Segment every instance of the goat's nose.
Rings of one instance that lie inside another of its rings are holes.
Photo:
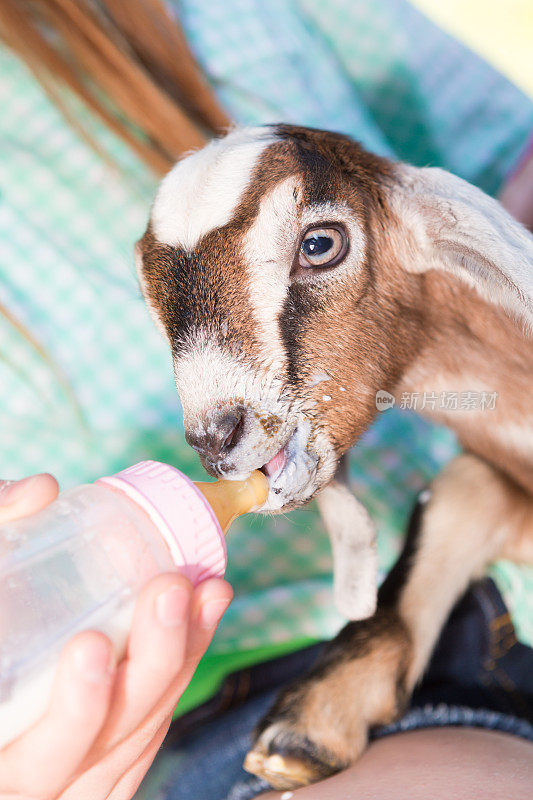
[[[188,431],[184,435],[189,445],[199,453],[201,457],[214,464],[222,458],[229,454],[241,438],[244,426],[245,411],[222,412],[218,417],[211,416],[207,425],[207,430],[204,434]]]

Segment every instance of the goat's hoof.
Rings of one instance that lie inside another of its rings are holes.
[[[269,782],[273,788],[279,790],[294,789],[324,779],[354,763],[366,747],[369,726],[390,723],[405,707],[407,696],[404,686],[405,667],[410,653],[410,643],[400,619],[390,612],[380,612],[372,619],[350,624],[325,650],[322,657],[311,672],[286,687],[255,730],[253,745],[244,762],[245,769]]]
[[[325,778],[342,769],[342,765],[334,764],[332,760],[323,760],[317,757],[312,751],[315,749],[311,743],[299,739],[293,735],[294,739],[292,753],[290,745],[286,742],[284,746],[284,753],[274,752],[267,753],[260,749],[254,749],[248,752],[243,765],[245,770],[264,779],[275,789],[280,791],[299,788],[308,785]],[[276,745],[273,741],[271,747]]]

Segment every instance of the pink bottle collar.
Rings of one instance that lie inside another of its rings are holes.
[[[177,469],[166,464],[154,461],[143,461],[111,476],[101,478],[95,483],[109,486],[126,495],[146,512],[165,540],[175,563],[194,585],[210,577],[223,577],[227,564],[227,554],[225,538],[214,512],[202,493],[198,490],[190,479]]]

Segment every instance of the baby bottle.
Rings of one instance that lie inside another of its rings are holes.
[[[56,663],[61,649],[76,632],[95,628],[111,638],[119,659],[124,655],[137,594],[150,578],[162,572],[178,569],[195,585],[207,578],[224,575],[227,561],[224,534],[236,516],[261,507],[267,498],[268,480],[257,470],[246,480],[193,483],[175,467],[147,460],[114,475],[62,493],[55,502],[33,515],[0,527],[0,748],[20,734],[44,713],[49,699]]]

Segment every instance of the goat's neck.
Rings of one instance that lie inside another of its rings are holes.
[[[473,290],[453,278],[436,273],[427,273],[422,300],[424,307],[419,351],[400,382],[397,392],[404,397],[404,406],[410,395],[417,395],[417,410],[424,415],[447,425],[456,432],[463,446],[501,468],[533,494],[533,340],[527,336],[521,325],[513,320],[501,309],[486,302]],[[457,409],[454,400],[453,393],[457,393]]]

